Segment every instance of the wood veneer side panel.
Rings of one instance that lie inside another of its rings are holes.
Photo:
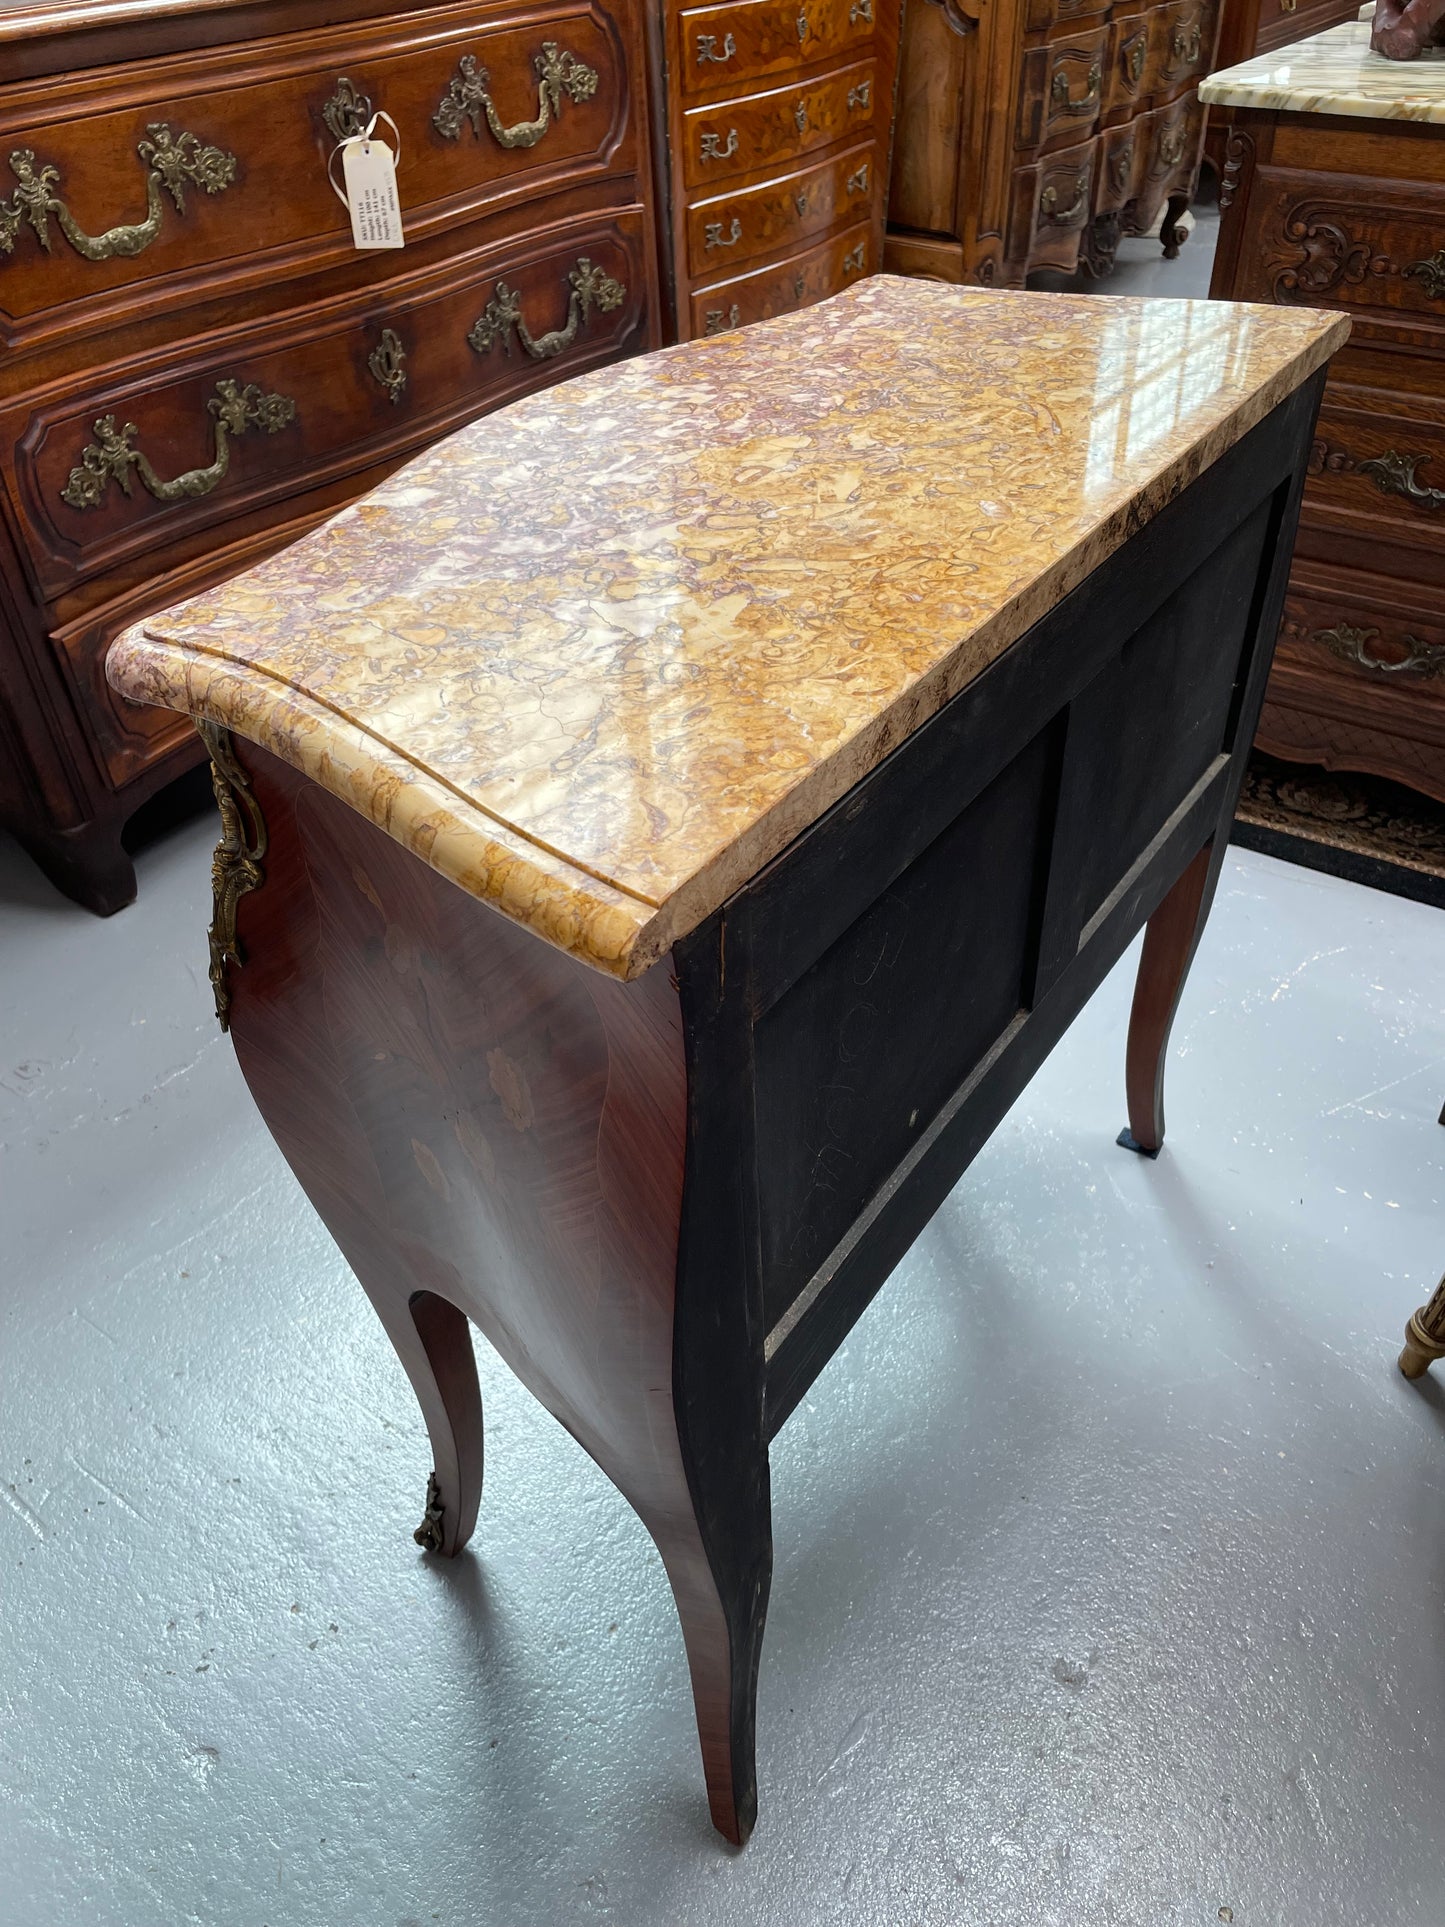
[[[232,972],[232,1030],[242,1070],[271,1132],[353,1269],[380,1308],[431,1291],[473,1319],[518,1376],[619,1484],[650,1525],[690,1509],[671,1411],[672,1313],[686,1133],[686,1085],[678,998],[664,968],[625,986],[585,969],[462,893],[368,822],[254,745],[238,744],[269,830],[264,884],[241,900],[238,926],[245,964]]]

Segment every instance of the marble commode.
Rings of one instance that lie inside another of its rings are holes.
[[[1106,973],[1146,925],[1125,1068],[1126,1147],[1153,1157],[1162,1145],[1164,1047],[1219,875],[1274,643],[1323,372],[1348,323],[1302,309],[1064,298],[876,278],[819,307],[562,384],[454,436],[285,554],[123,636],[109,671],[125,694],[192,713],[210,746],[223,830],[214,865],[210,979],[249,1087],[292,1168],[374,1304],[420,1401],[433,1458],[417,1543],[444,1558],[467,1545],[482,1501],[483,1414],[469,1327],[473,1322],[632,1505],[656,1544],[681,1619],[713,1824],[740,1845],[757,1817],[754,1711],[772,1565],[769,1442]],[[475,1676],[431,1656],[431,1694],[475,1692]],[[330,1472],[310,1483],[322,1531]]]

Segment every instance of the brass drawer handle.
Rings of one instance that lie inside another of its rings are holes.
[[[869,179],[869,165],[866,160],[845,182],[845,195],[850,197],[856,194],[863,194],[868,191]]]
[[[1144,69],[1147,50],[1147,34],[1141,32],[1123,45],[1121,55],[1125,71],[1132,87],[1137,88]]]
[[[348,77],[339,77],[335,92],[322,108],[322,117],[328,129],[337,143],[363,136],[374,115],[373,102],[369,96],[360,92]]]
[[[1445,247],[1441,247],[1434,256],[1420,260],[1406,267],[1403,271],[1404,278],[1417,278],[1421,283],[1425,297],[1432,299],[1445,298]]]
[[[866,259],[866,242],[860,241],[855,248],[844,255],[841,265],[842,272],[846,275],[863,272]]]
[[[210,465],[163,481],[144,453],[131,444],[139,429],[129,421],[117,429],[113,413],[95,422],[95,441],[83,450],[79,465],[72,470],[60,498],[75,510],[92,510],[105,500],[111,480],[117,481],[127,498],[132,494],[131,469],[135,471],[152,497],[165,503],[207,495],[217,487],[228,471],[231,442],[256,427],[271,435],[297,420],[296,404],[292,399],[276,393],[267,394],[254,384],[240,385],[230,378],[219,380],[206,408],[215,417],[214,458]]]
[[[809,29],[809,25],[806,12],[799,12],[796,22],[797,36],[800,44],[806,41]]]
[[[871,82],[865,81],[851,88],[848,93],[846,105],[850,111],[860,108],[868,110],[871,99]]]
[[[706,336],[715,336],[735,329],[739,326],[741,318],[740,309],[737,303],[733,303],[728,310],[719,309],[704,311],[704,332]]]
[[[729,230],[725,233],[721,221],[706,224],[704,231],[705,243],[705,251],[710,251],[715,248],[734,246],[742,237],[743,231],[740,219],[734,216]]]
[[[405,366],[406,350],[400,338],[392,328],[383,329],[379,342],[368,357],[368,367],[371,374],[386,391],[393,406],[400,402],[409,379]]]
[[[1101,91],[1102,75],[1102,63],[1096,59],[1088,70],[1085,93],[1076,98],[1071,97],[1069,77],[1066,67],[1061,66],[1055,70],[1051,84],[1051,99],[1053,111],[1076,115],[1091,111],[1098,103]]]
[[[735,39],[731,32],[726,32],[722,53],[717,52],[717,40],[715,35],[699,35],[697,42],[697,59],[699,65],[709,62],[723,64],[730,60],[736,51]]]
[[[809,194],[807,189],[799,189],[794,195],[794,203],[797,215],[800,219],[807,214],[809,203]]]
[[[554,42],[546,41],[532,62],[538,78],[538,109],[536,117],[507,126],[501,121],[491,95],[489,73],[471,53],[463,56],[432,121],[443,138],[457,140],[465,123],[470,122],[475,135],[480,138],[483,116],[496,142],[506,150],[532,148],[542,139],[554,117],[560,117],[563,94],[579,105],[597,94],[599,73]]]
[[[1159,149],[1160,162],[1165,169],[1175,166],[1183,157],[1186,131],[1183,124],[1163,131],[1160,136]]]
[[[1401,638],[1411,652],[1404,658],[1395,662],[1378,656],[1366,646],[1380,634],[1376,628],[1360,629],[1342,623],[1331,629],[1314,632],[1310,638],[1340,659],[1357,665],[1369,671],[1386,675],[1402,675],[1430,679],[1445,675],[1445,645],[1407,635]]]
[[[1415,471],[1429,459],[1426,455],[1403,455],[1394,450],[1388,450],[1383,455],[1355,464],[1357,472],[1370,477],[1382,493],[1398,495],[1429,510],[1445,509],[1445,489],[1433,488],[1417,482]]]
[[[1076,176],[1074,186],[1075,198],[1069,206],[1062,210],[1058,208],[1058,189],[1052,184],[1046,185],[1040,197],[1040,211],[1044,218],[1060,225],[1070,222],[1087,212],[1090,173],[1086,170]]]
[[[1133,164],[1133,146],[1131,141],[1124,144],[1111,158],[1109,164],[1110,176],[1116,192],[1123,192],[1128,182]]]
[[[794,116],[794,124],[799,134],[806,132],[808,125],[808,113],[806,104],[800,101],[795,109]]]
[[[1188,28],[1180,24],[1175,25],[1171,38],[1171,62],[1166,71],[1172,76],[1181,69],[1198,64],[1202,50],[1202,26],[1197,18]]]
[[[700,159],[705,160],[717,160],[730,158],[738,152],[738,134],[736,128],[731,128],[724,143],[723,136],[716,133],[703,133],[700,138]]]
[[[514,329],[526,354],[537,360],[553,358],[571,347],[583,325],[589,322],[593,307],[604,313],[615,311],[627,295],[627,287],[598,268],[586,257],[579,257],[569,275],[568,320],[563,327],[534,338],[522,316],[520,296],[502,281],[498,281],[492,299],[467,336],[468,342],[478,354],[486,354],[500,341],[506,354],[511,354],[511,334]]]
[[[872,26],[874,19],[873,0],[852,0],[849,13],[849,21],[850,25],[856,24],[861,21]]]
[[[140,223],[118,225],[95,237],[82,230],[58,192],[61,170],[50,164],[37,164],[34,151],[20,148],[10,155],[10,165],[18,183],[9,202],[0,202],[0,252],[11,255],[22,224],[28,222],[45,252],[53,252],[48,219],[53,214],[68,243],[85,259],[92,262],[139,256],[161,232],[164,215],[163,192],[170,197],[178,213],[185,214],[185,189],[189,183],[214,196],[235,182],[236,157],[216,147],[202,144],[197,136],[186,131],[173,135],[168,124],[151,124],[136,151],[147,166],[147,217]]]

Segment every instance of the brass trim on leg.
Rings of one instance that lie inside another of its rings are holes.
[[[413,1538],[424,1551],[435,1554],[441,1552],[444,1541],[444,1510],[434,1469],[429,1475],[423,1521],[414,1531]]]
[[[235,756],[229,732],[210,721],[197,720],[196,725],[210,755],[213,787],[221,817],[222,833],[212,860],[213,915],[208,935],[210,958],[208,975],[213,989],[217,1019],[223,1032],[229,1029],[230,999],[227,968],[244,962],[236,934],[237,905],[241,896],[259,887],[265,879],[260,863],[268,848],[267,828],[247,774]]]
[[[1445,1276],[1441,1281],[1428,1303],[1413,1313],[1406,1327],[1405,1344],[1398,1361],[1400,1371],[1408,1379],[1419,1379],[1435,1360],[1445,1357]]]

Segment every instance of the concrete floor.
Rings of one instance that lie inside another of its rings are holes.
[[[474,1553],[442,1567],[411,1544],[430,1455],[402,1370],[262,1127],[211,1013],[204,967],[211,823],[196,822],[142,856],[140,903],[104,924],[64,903],[0,841],[0,1625],[0,1922],[5,1927],[520,1927],[604,1918],[642,1927],[1089,1923],[1440,1927],[1445,1886],[1436,1830],[1445,1792],[1445,1388],[1410,1389],[1393,1368],[1402,1323],[1445,1261],[1439,1108],[1445,1089],[1441,914],[1257,857],[1232,856],[1175,1035],[1168,1148],[1155,1165],[1114,1148],[1132,957],[1108,980],[774,1447],[777,1564],[760,1699],[761,1824],[735,1856],[709,1830],[680,1642],[659,1562],[625,1504],[483,1347],[489,1483]]]

